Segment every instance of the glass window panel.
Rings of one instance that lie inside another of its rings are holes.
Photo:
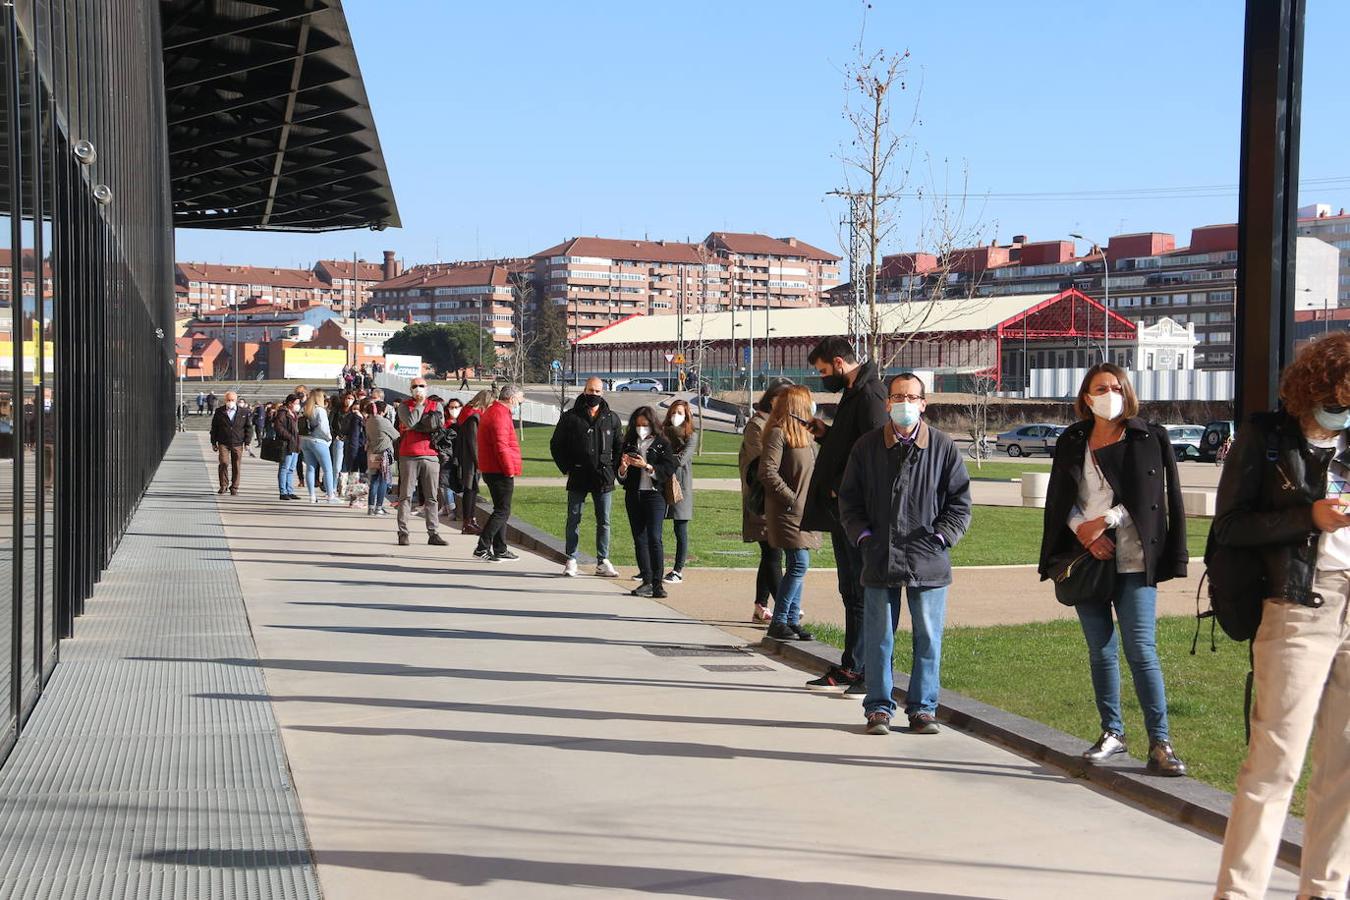
[[[33,348],[36,289],[40,285],[36,222],[38,134],[36,116],[36,88],[33,53],[23,34],[19,34],[17,60],[18,79],[16,83],[19,117],[15,134],[19,150],[19,241],[21,250],[14,258],[17,294],[15,300],[14,371],[19,381],[21,400],[19,414],[21,446],[14,482],[16,503],[20,511],[20,529],[18,534],[20,577],[20,702],[25,707],[33,701],[38,687],[38,566],[37,561],[38,509],[31,491],[25,491],[36,468],[37,430],[37,399],[35,393]]]
[[[39,234],[42,260],[37,281],[37,315],[35,319],[35,374],[39,385],[40,467],[32,479],[40,508],[41,530],[41,639],[44,670],[49,671],[56,658],[55,647],[59,632],[55,608],[56,584],[56,456],[57,440],[56,389],[55,272],[53,262],[53,215],[56,192],[53,180],[55,174],[53,105],[51,96],[44,87],[40,95],[42,215]]]
[[[0,737],[15,725],[16,714],[13,685],[16,668],[13,653],[13,640],[16,624],[12,592],[14,553],[13,480],[16,437],[12,356],[8,351],[12,347],[13,321],[14,273],[12,249],[12,209],[11,166],[9,50],[11,21],[9,10],[0,9],[0,170],[0,256]]]

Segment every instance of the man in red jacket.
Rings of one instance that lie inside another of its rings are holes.
[[[508,547],[505,540],[505,528],[510,515],[515,476],[522,473],[521,455],[514,424],[514,414],[522,399],[521,389],[514,385],[507,385],[501,389],[496,401],[481,415],[478,431],[478,466],[493,502],[493,510],[480,535],[474,557],[487,562],[519,559]]]
[[[396,422],[400,435],[398,448],[399,486],[399,499],[397,522],[399,545],[409,545],[409,523],[414,487],[420,482],[424,504],[423,509],[429,544],[443,546],[447,543],[438,533],[438,515],[437,488],[439,476],[439,460],[431,441],[432,433],[443,426],[443,411],[440,404],[427,398],[427,386],[424,378],[416,377],[411,382],[412,397],[397,405]]]

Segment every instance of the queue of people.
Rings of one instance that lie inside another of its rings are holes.
[[[823,339],[808,357],[829,392],[841,394],[831,424],[820,418],[807,387],[775,381],[755,404],[739,450],[743,540],[759,549],[751,620],[767,625],[771,640],[812,640],[800,616],[810,557],[829,533],[845,627],[840,663],[804,687],[859,697],[865,734],[888,735],[895,712],[891,660],[903,604],[910,610],[913,663],[904,709],[910,734],[936,734],[951,554],[973,522],[970,477],[952,439],[927,421],[927,384],[906,371],[885,380],[842,337]],[[1282,408],[1241,426],[1222,475],[1210,544],[1244,549],[1259,568],[1260,622],[1252,647],[1256,689],[1248,754],[1239,776],[1215,897],[1224,900],[1263,897],[1274,863],[1288,806],[1310,742],[1313,754],[1300,897],[1343,897],[1350,874],[1350,430],[1350,335],[1330,335],[1307,346],[1282,377]],[[1122,647],[1149,740],[1145,767],[1160,777],[1184,777],[1189,769],[1172,745],[1166,688],[1157,648],[1157,585],[1188,574],[1187,525],[1176,457],[1165,429],[1139,418],[1139,402],[1125,370],[1104,362],[1089,369],[1074,397],[1078,419],[1057,441],[1046,500],[1038,573],[1077,614],[1086,648],[1084,691],[1098,709],[1100,735],[1082,754],[1085,764],[1099,765],[1127,752],[1118,655]],[[621,486],[638,569],[635,596],[661,598],[683,579],[696,488],[692,470],[694,435],[687,402],[636,408],[625,425],[605,401],[602,381],[593,378],[556,426],[549,449],[567,482],[564,577],[577,577],[581,519],[588,500],[595,516],[596,576],[616,577],[610,557],[613,496]],[[372,515],[381,514],[396,460],[399,473],[399,542],[406,545],[413,498],[419,499],[431,544],[438,544],[438,492],[459,493],[465,533],[479,536],[474,556],[490,563],[517,558],[503,539],[521,459],[512,416],[522,394],[515,385],[444,405],[416,378],[412,397],[392,409],[378,397],[343,399],[337,411],[360,421]],[[322,392],[297,389],[267,420],[266,435],[280,444],[279,486],[282,499],[293,499],[297,455],[304,454],[306,487],[334,483],[332,431]],[[222,492],[238,492],[238,443],[247,443],[251,421],[228,395],[212,426]],[[492,498],[494,511],[480,531],[472,517],[481,478]],[[674,522],[675,559],[667,572],[663,534],[666,519]]]

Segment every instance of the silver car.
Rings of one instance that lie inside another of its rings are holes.
[[[997,450],[1006,452],[1008,456],[1015,458],[1034,453],[1044,453],[1053,455],[1057,438],[1065,429],[1061,426],[1043,423],[1027,425],[999,434],[996,441]]]
[[[634,378],[620,384],[614,389],[619,392],[630,391],[662,392],[663,388],[661,382],[653,378]]]
[[[1201,458],[1201,444],[1205,431],[1204,426],[1190,425],[1164,425],[1166,430],[1177,460],[1197,460]]]

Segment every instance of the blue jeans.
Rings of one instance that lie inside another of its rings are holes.
[[[809,550],[802,548],[788,548],[783,551],[786,558],[786,571],[780,582],[774,605],[772,620],[774,624],[787,625],[798,625],[800,618],[800,602],[803,590],[805,576],[809,567]]]
[[[279,463],[278,478],[279,495],[294,495],[294,478],[299,456],[297,452],[286,452]]]
[[[626,490],[626,508],[634,540],[636,561],[644,584],[659,585],[664,573],[663,527],[667,506],[663,493],[655,490],[641,490],[633,488]]]
[[[330,452],[334,471],[340,473],[344,471],[345,447],[345,441],[336,437],[331,443],[330,448]]]
[[[942,636],[945,620],[946,587],[911,587],[906,588],[913,629],[913,662],[905,709],[907,716],[922,712],[935,713],[938,703]],[[899,625],[900,615],[901,589],[865,587],[864,592],[864,656],[867,690],[863,707],[867,715],[877,711],[894,714],[892,662],[895,632]]]
[[[1146,586],[1143,573],[1117,575],[1115,595],[1112,599],[1127,660],[1150,740],[1170,740],[1164,683],[1156,647],[1156,587]],[[1102,730],[1124,735],[1120,703],[1120,676],[1115,625],[1110,604],[1088,603],[1075,606],[1088,647],[1091,677]]]
[[[379,509],[384,507],[390,488],[387,478],[382,474],[382,470],[377,469],[368,471],[369,482],[368,505],[369,509]]]
[[[335,497],[337,485],[334,476],[332,460],[329,442],[311,438],[301,438],[302,452],[306,463],[305,476],[306,487],[312,496],[315,492],[316,471],[323,470],[324,482],[329,497]]]
[[[608,560],[611,531],[611,515],[613,491],[569,491],[567,513],[565,528],[565,551],[568,558],[575,560],[580,542],[579,531],[585,502],[588,496],[592,499],[596,523],[596,552],[597,560]]]

